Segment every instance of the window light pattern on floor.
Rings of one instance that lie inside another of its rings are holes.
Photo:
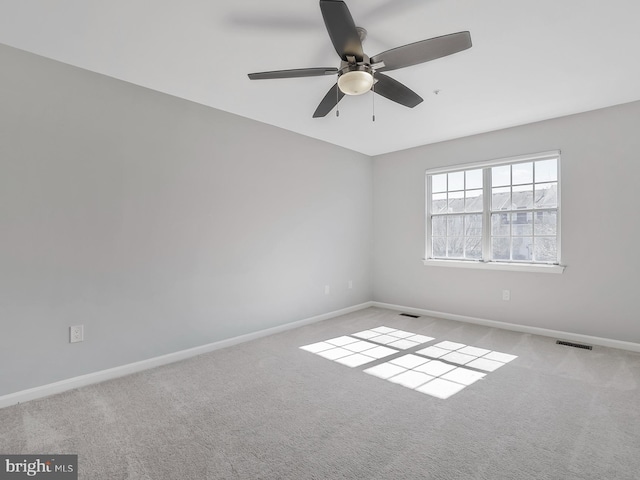
[[[368,374],[441,399],[446,399],[486,376],[488,372],[492,372],[518,357],[517,356],[449,341],[442,341],[435,344],[408,354],[403,355],[364,370]],[[353,368],[361,366],[397,354],[402,350],[412,349],[433,340],[435,338],[382,326],[375,328],[300,347],[304,350]]]
[[[491,372],[518,357],[516,356],[448,341],[444,341],[414,352],[417,354],[408,354],[364,370],[366,373],[441,399],[446,399],[468,386],[485,377],[487,372]],[[461,365],[474,368],[465,368]]]
[[[492,372],[509,362],[517,358],[517,356],[475,347],[448,341],[444,341],[417,351],[415,353],[429,357],[447,361],[459,365],[463,365],[488,372]]]
[[[366,373],[438,398],[445,399],[458,392],[467,386],[485,377],[486,373],[455,366],[438,360],[433,360],[413,354],[408,354],[385,363],[364,370]]]
[[[343,336],[320,342],[300,347],[302,349],[350,367],[357,367],[371,362],[395,354],[399,351],[415,347],[433,340],[433,338],[383,326],[355,333],[348,336]]]
[[[353,336],[389,346],[390,347],[402,350],[408,349],[433,340],[434,338],[397,329],[382,326],[376,328],[355,333]]]

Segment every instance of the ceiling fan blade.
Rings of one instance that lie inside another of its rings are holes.
[[[336,83],[327,93],[318,106],[316,110],[313,115],[313,118],[317,118],[326,116],[337,104],[345,95],[338,87]]]
[[[376,71],[375,78],[377,80],[372,89],[374,92],[388,99],[405,106],[412,108],[421,103],[424,100],[418,95],[403,84],[392,78]]]
[[[340,0],[320,0],[320,7],[329,36],[339,56],[345,61],[347,61],[347,56],[351,56],[355,57],[356,61],[362,61],[364,55],[361,41],[354,22],[349,10],[345,3]]]
[[[374,64],[384,62],[384,66],[375,70],[380,71],[388,71],[422,63],[453,54],[470,48],[472,44],[469,31],[464,31],[456,33],[433,38],[417,42],[392,49],[371,57],[371,63]]]
[[[316,68],[310,68],[294,69],[273,71],[252,73],[248,74],[248,75],[251,80],[269,79],[294,78],[330,75],[336,75],[339,69],[332,67],[318,67]]]

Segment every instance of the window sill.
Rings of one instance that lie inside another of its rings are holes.
[[[423,259],[424,266],[430,266],[477,269],[510,271],[527,272],[562,274],[566,267],[561,265],[535,264],[495,262],[466,261],[454,260]]]

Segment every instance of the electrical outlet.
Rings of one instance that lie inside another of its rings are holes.
[[[510,290],[503,290],[502,293],[502,299],[505,301],[509,301],[510,299]]]
[[[84,340],[83,335],[83,325],[80,325],[76,326],[71,326],[70,329],[70,343],[82,342]]]
[[[348,282],[348,289],[352,289],[353,287],[353,282],[354,281],[350,280]]]
[[[329,295],[330,293],[330,287],[329,285],[325,285],[325,290],[324,288],[325,295]]]

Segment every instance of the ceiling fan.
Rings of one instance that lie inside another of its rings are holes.
[[[371,91],[411,109],[423,101],[420,96],[398,81],[382,73],[426,62],[465,50],[472,46],[470,33],[465,31],[424,40],[399,47],[368,57],[363,51],[362,42],[366,36],[366,30],[356,26],[347,6],[343,0],[320,0],[320,7],[329,36],[341,60],[339,68],[326,67],[305,68],[251,73],[247,76],[252,80],[338,75],[337,82],[327,93],[313,114],[314,118],[326,116],[345,95],[360,95]]]

